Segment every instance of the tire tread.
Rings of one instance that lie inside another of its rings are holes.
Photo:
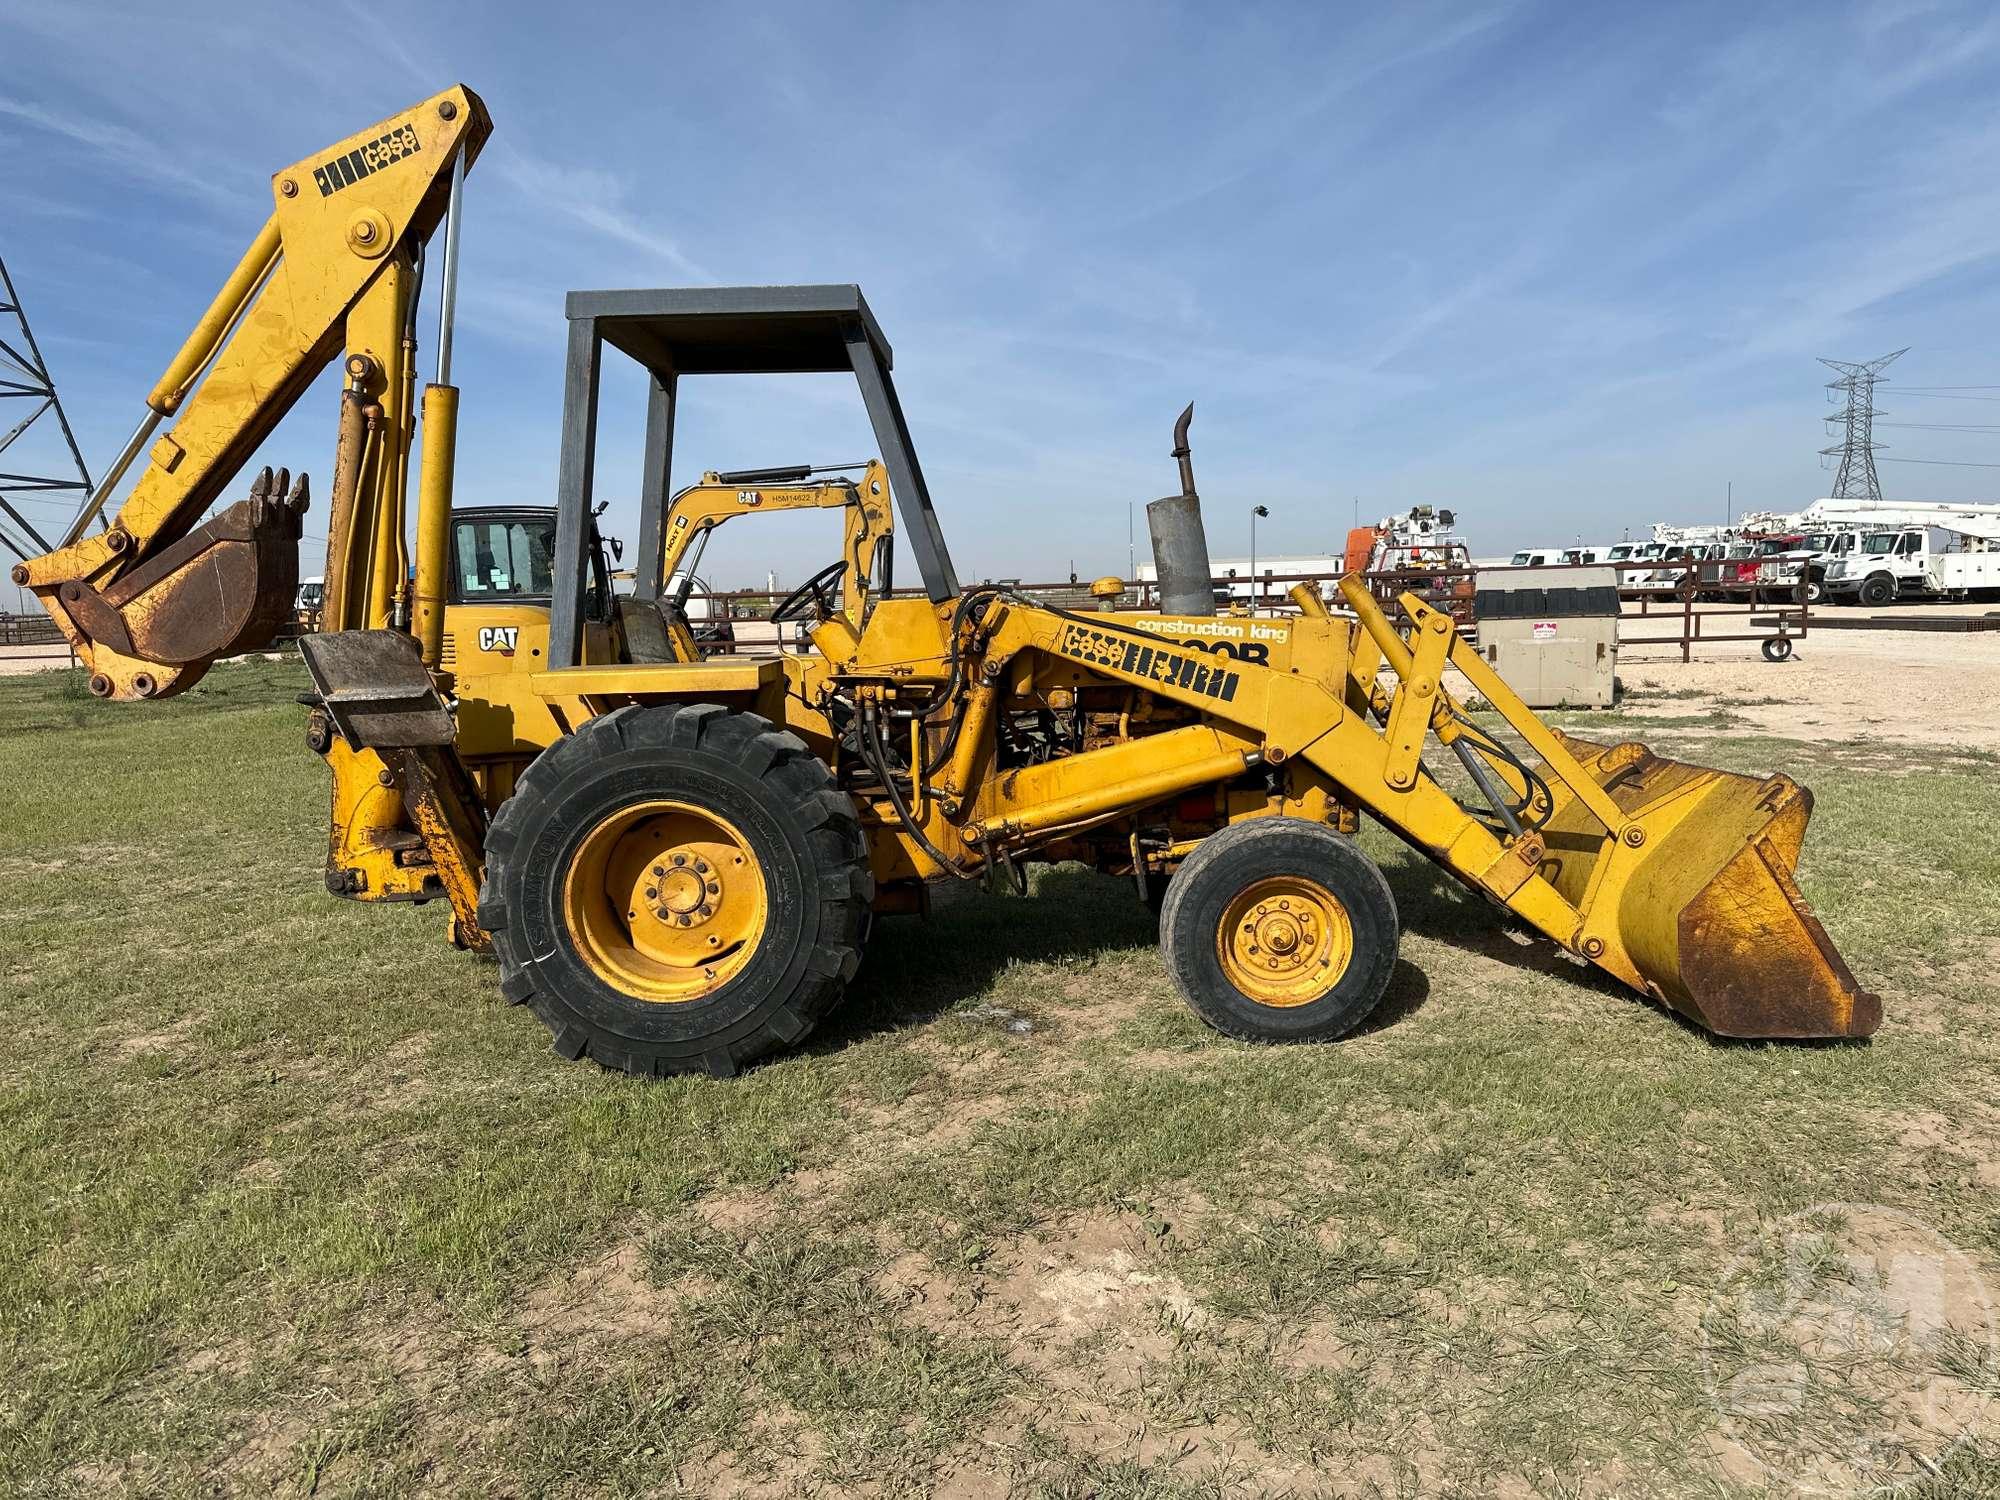
[[[829,771],[802,739],[759,715],[712,704],[629,705],[599,716],[549,746],[527,767],[491,822],[487,842],[487,869],[479,907],[481,925],[490,932],[501,969],[501,992],[513,1004],[526,1004],[549,1029],[554,1051],[572,1060],[587,1054],[606,1069],[643,1077],[694,1071],[727,1078],[760,1057],[803,1040],[839,1000],[857,965],[874,889],[864,836],[852,802],[835,788]],[[800,982],[746,1034],[724,1042],[701,1038],[677,1047],[651,1047],[588,1025],[543,985],[517,944],[512,905],[504,894],[511,859],[537,806],[561,796],[566,782],[602,756],[632,749],[705,751],[722,756],[758,779],[803,831],[820,869],[805,887],[817,900],[817,924]]]

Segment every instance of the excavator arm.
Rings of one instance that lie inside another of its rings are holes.
[[[886,466],[878,459],[866,463],[859,478],[804,482],[813,470],[767,471],[784,477],[781,482],[752,484],[748,475],[709,473],[673,498],[665,524],[660,579],[669,580],[686,568],[691,554],[715,528],[734,516],[803,509],[844,509],[842,560],[847,564],[844,613],[858,630],[874,576],[877,551],[894,532]]]
[[[415,392],[415,304],[424,245],[444,220],[459,182],[492,130],[479,97],[462,86],[449,89],[279,172],[272,179],[273,212],[146,400],[148,413],[56,550],[15,566],[11,577],[36,595],[90,671],[93,694],[120,699],[167,697],[191,686],[217,657],[265,644],[291,610],[308,483],[262,474],[249,497],[196,525],[314,379],[343,351],[345,382],[328,528],[326,629],[381,627],[412,610],[404,522]],[[446,486],[455,402],[442,370],[425,404],[437,413]],[[144,464],[126,499],[103,531],[86,533],[100,506],[143,452]]]
[[[684,610],[701,553],[715,529],[735,516],[810,509],[844,509],[842,562],[846,581],[841,612],[851,633],[860,631],[875,591],[878,554],[894,543],[887,468],[878,458],[867,463],[858,479],[813,480],[811,468],[704,474],[700,482],[674,495],[665,518],[657,577],[663,589],[678,576],[682,581],[678,591],[666,591],[656,603],[664,636],[662,659],[690,662],[701,660],[701,653]],[[642,606],[628,600],[628,611]]]

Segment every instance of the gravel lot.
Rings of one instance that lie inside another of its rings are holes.
[[[1767,663],[1754,643],[1727,643],[1699,647],[1692,662],[1683,664],[1674,648],[1644,647],[1621,653],[1619,676],[1625,687],[1676,694],[1674,699],[1631,703],[1633,714],[1683,715],[1702,701],[1678,696],[1698,692],[1754,726],[1793,738],[1829,740],[1875,738],[1930,745],[2000,749],[2000,631],[1959,634],[1931,631],[1810,629],[1787,663]],[[1891,611],[1836,610],[1832,618],[1901,614],[1984,616],[2000,607],[1985,604],[1904,606]],[[1627,634],[1665,635],[1667,622],[1627,615]]]

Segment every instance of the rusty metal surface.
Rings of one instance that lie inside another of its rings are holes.
[[[355,750],[450,746],[455,738],[455,724],[421,661],[414,638],[389,630],[349,630],[302,636],[299,641],[301,654],[323,707],[347,744]]]
[[[1621,956],[1646,992],[1718,1035],[1751,1038],[1850,1038],[1870,1036],[1882,1021],[1881,1000],[1857,981],[1799,890],[1794,874],[1813,805],[1810,791],[1783,775],[1758,778],[1667,759],[1635,743],[1606,746],[1571,737],[1564,744],[1613,801],[1639,839],[1605,842],[1601,827],[1579,804],[1568,804],[1546,825],[1544,876],[1585,913],[1588,928],[1616,938],[1606,966],[1617,972]]]
[[[70,617],[88,638],[124,655],[170,667],[202,663],[268,645],[292,620],[298,585],[298,547],[309,488],[306,475],[287,491],[288,473],[261,471],[249,496],[121,574],[100,590],[82,579],[62,583],[57,595]]]

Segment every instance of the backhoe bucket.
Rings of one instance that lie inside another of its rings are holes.
[[[1796,1039],[1869,1036],[1880,1026],[1881,999],[1861,988],[1799,890],[1794,874],[1812,807],[1811,792],[1783,775],[1760,779],[1657,757],[1636,742],[1608,747],[1568,738],[1564,745],[1642,833],[1641,841],[1606,839],[1602,825],[1550,775],[1559,806],[1543,830],[1549,858],[1542,872],[1584,916],[1583,934],[1604,943],[1598,964],[1720,1036]]]
[[[308,498],[305,475],[287,495],[287,475],[265,468],[254,482],[250,498],[230,506],[98,591],[82,579],[65,583],[56,591],[59,602],[86,636],[122,654],[164,666],[203,668],[216,658],[254,650],[269,643],[294,612],[298,582],[298,550]],[[200,676],[199,670],[184,675],[176,685],[183,688]]]

